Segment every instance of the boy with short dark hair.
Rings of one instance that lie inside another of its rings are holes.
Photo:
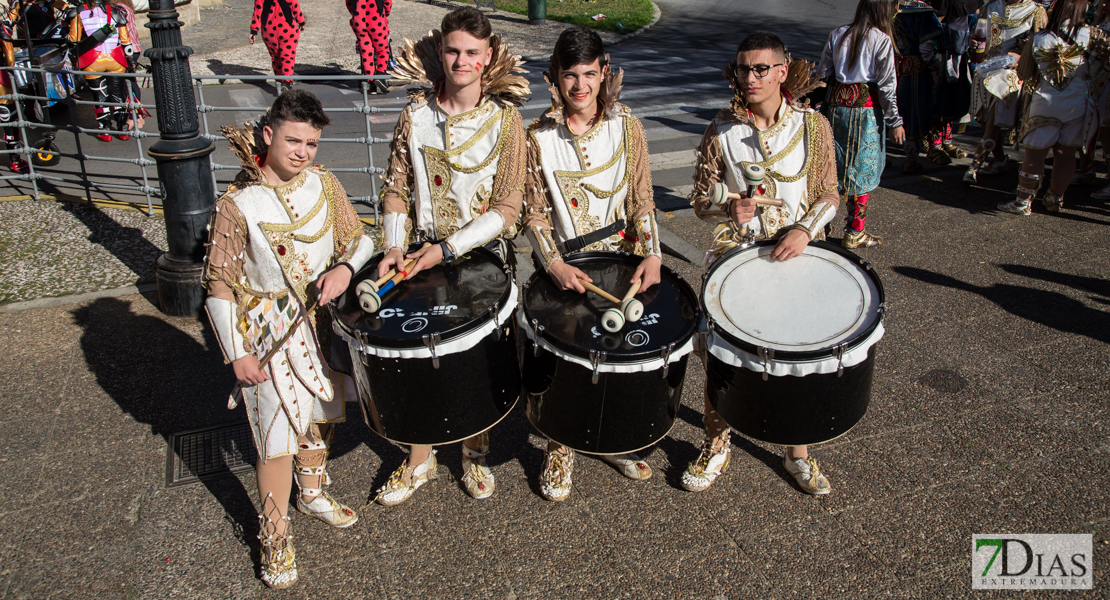
[[[329,479],[324,471],[334,424],[344,420],[345,397],[355,398],[352,379],[327,367],[314,328],[316,308],[344,293],[353,274],[366,263],[375,250],[337,178],[321,166],[312,166],[323,128],[331,124],[318,99],[304,90],[293,90],[280,95],[271,108],[261,137],[266,149],[257,148],[253,127],[222,127],[244,168],[216,205],[210,228],[210,241],[205,262],[206,307],[222,349],[240,384],[228,405],[233,409],[242,394],[258,452],[257,477],[260,504],[262,580],[272,588],[287,588],[298,579],[287,504],[295,468],[298,487],[297,509],[340,529],[358,521],[354,511],[333,499],[322,487]],[[259,363],[279,342],[283,342],[266,364]]]

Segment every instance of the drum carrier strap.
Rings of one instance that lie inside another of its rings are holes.
[[[621,219],[606,227],[598,229],[590,233],[556,244],[561,254],[568,254],[576,252],[594,243],[609,237],[625,229],[627,226],[625,219]]]

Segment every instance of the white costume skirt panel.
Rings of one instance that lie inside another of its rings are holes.
[[[1022,144],[1029,148],[1036,149],[1046,149],[1057,145],[1077,147],[1085,145],[1088,140],[1087,129],[1084,117],[1063,123],[1047,124],[1036,128],[1029,132],[1023,137]]]
[[[273,384],[273,379],[260,385],[243,388],[243,396],[257,451],[263,462],[273,458],[296,454],[298,434],[285,410]],[[311,404],[311,423],[336,423],[345,421],[345,400],[357,398],[353,380],[344,374],[332,371],[329,375],[335,390],[335,397],[330,401],[320,401],[302,389],[297,396],[299,404],[301,396],[311,398],[305,402]]]

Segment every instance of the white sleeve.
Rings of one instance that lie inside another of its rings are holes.
[[[375,250],[373,240],[368,236],[364,234],[354,238],[348,250],[345,254],[346,260],[344,261],[351,265],[352,269],[356,272],[363,268],[373,255]]]
[[[504,217],[497,210],[489,210],[476,218],[450,236],[447,240],[457,256],[462,256],[474,248],[482,245],[496,238],[505,227]]]
[[[385,245],[384,250],[387,252],[395,247],[400,247],[403,251],[407,245],[407,233],[406,229],[408,217],[405,213],[386,213],[383,217],[383,229]]]
[[[232,301],[212,296],[206,299],[206,307],[211,323],[216,334],[226,360],[232,362],[249,355],[245,348],[245,340],[237,326],[237,309]]]

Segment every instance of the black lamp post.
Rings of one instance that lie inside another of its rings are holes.
[[[529,0],[528,5],[528,24],[541,25],[546,22],[546,0]]]
[[[164,194],[163,204],[169,250],[157,260],[156,275],[160,309],[168,315],[183,316],[199,314],[206,294],[201,283],[208,223],[216,199],[208,156],[215,149],[211,141],[199,135],[199,121],[194,97],[189,59],[193,49],[183,45],[180,30],[182,26],[172,0],[151,0],[147,27],[151,30],[152,46],[143,53],[152,62],[152,74],[160,139],[147,151],[156,162]]]

